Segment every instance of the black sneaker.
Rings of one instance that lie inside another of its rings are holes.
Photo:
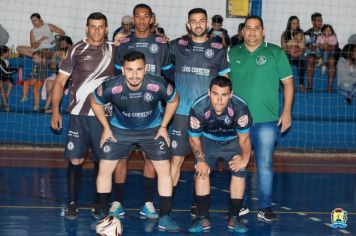
[[[78,208],[75,202],[74,203],[73,201],[69,203],[66,208],[64,214],[65,218],[69,220],[73,220],[77,219],[78,215]]]
[[[199,214],[197,206],[193,205],[192,207],[191,205],[191,216],[193,220],[199,218]]]
[[[101,212],[97,204],[94,204],[92,208],[91,209],[91,213],[93,218],[95,219],[99,219],[99,218],[101,214]]]
[[[350,97],[346,97],[348,98],[345,98],[344,102],[348,105],[351,105],[352,103],[352,98]]]
[[[258,219],[268,222],[276,221],[278,220],[277,216],[273,213],[271,208],[269,206],[268,208],[260,209],[259,210],[257,216]]]

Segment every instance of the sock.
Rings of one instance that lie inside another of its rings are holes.
[[[239,216],[239,212],[241,208],[243,199],[234,199],[230,198],[229,216],[229,217],[238,216]]]
[[[148,202],[152,202],[153,200],[153,196],[155,188],[155,184],[156,178],[149,178],[144,176],[143,182],[144,202],[144,203]]]
[[[202,196],[196,196],[197,201],[197,205],[199,213],[199,216],[209,217],[210,198],[210,194]]]
[[[98,193],[99,199],[99,207],[102,212],[106,215],[108,215],[109,211],[109,203],[110,193]]]
[[[172,193],[172,203],[174,201],[176,193],[177,187],[178,186],[173,186]]]
[[[122,203],[122,199],[124,188],[125,183],[114,183],[113,189],[114,191],[114,201],[118,201],[118,202]]]
[[[69,202],[73,202],[77,203],[77,194],[79,186],[81,175],[82,165],[73,165],[70,160],[68,165],[67,172],[67,184],[68,198]]]
[[[169,215],[172,203],[172,197],[170,196],[159,196],[160,215],[160,216]]]
[[[93,205],[95,205],[99,204],[99,196],[97,192],[96,185],[96,180],[98,175],[99,169],[99,162],[94,161],[94,167],[93,184],[95,192],[94,190],[93,195]]]
[[[192,206],[197,206],[197,198],[195,190],[195,186],[193,183],[193,189],[192,202]]]

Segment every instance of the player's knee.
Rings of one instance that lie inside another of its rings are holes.
[[[184,161],[184,157],[182,156],[173,156],[171,160],[171,165],[177,167],[181,167],[181,165],[182,165]]]
[[[80,165],[83,164],[84,160],[85,159],[72,159],[70,160],[72,164],[78,166],[76,165]]]

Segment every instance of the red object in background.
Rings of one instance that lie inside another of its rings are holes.
[[[23,85],[23,69],[24,68],[20,67],[18,69],[18,76],[17,85]]]

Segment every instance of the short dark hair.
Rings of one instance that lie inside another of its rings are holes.
[[[216,23],[221,24],[223,23],[223,17],[220,15],[214,15],[212,18],[212,23]]]
[[[9,48],[7,46],[3,45],[1,46],[0,47],[0,56],[1,56],[6,53],[9,52]]]
[[[253,15],[249,16],[245,19],[244,24],[245,27],[247,21],[251,19],[255,19],[259,21],[260,21],[262,29],[264,28],[263,21],[261,17],[256,15]]]
[[[39,13],[33,13],[32,15],[31,13],[30,19],[34,17],[38,18],[40,21],[42,19]]]
[[[137,4],[134,8],[133,11],[133,15],[135,15],[135,11],[139,8],[141,8],[148,9],[150,13],[151,17],[153,15],[153,11],[152,11],[151,7],[146,4],[140,3],[141,4]]]
[[[201,8],[195,8],[191,9],[188,13],[188,18],[193,14],[201,13],[205,15],[207,17],[208,17],[207,15],[207,11],[205,9]]]
[[[142,59],[145,63],[145,56],[142,52],[136,51],[131,51],[124,55],[124,63],[127,62],[131,62]]]
[[[353,51],[355,50],[356,45],[354,44],[346,44],[343,48],[341,54],[344,59],[348,60],[352,59],[353,55]]]
[[[311,17],[311,19],[312,23],[315,19],[315,18],[320,17],[322,17],[322,14],[317,12],[316,12],[312,14]]]
[[[103,20],[105,21],[105,25],[108,26],[107,19],[107,18],[103,13],[99,12],[95,12],[93,13],[92,13],[88,16],[86,25],[89,26],[89,21],[92,20]]]
[[[72,41],[71,37],[64,35],[65,36],[60,36],[58,40],[58,42],[65,41],[67,41],[65,42],[69,45],[73,45],[73,41]]]
[[[216,85],[220,87],[229,87],[230,91],[232,91],[232,84],[231,80],[226,77],[222,76],[218,76],[214,78],[213,78],[210,83],[209,88],[210,91],[214,84],[215,85]]]
[[[238,27],[238,31],[241,31],[244,27],[244,23],[240,23]]]

